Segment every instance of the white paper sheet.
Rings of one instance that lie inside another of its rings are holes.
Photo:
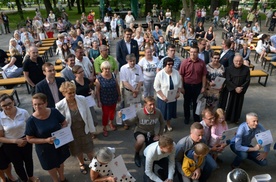
[[[92,95],[88,95],[90,96],[86,96],[86,100],[88,107],[92,107],[97,105],[96,104],[95,100]]]
[[[167,95],[166,96],[168,100],[167,103],[173,102],[176,101],[175,97],[176,99],[177,90],[168,90]]]
[[[112,160],[109,164],[111,170],[113,174],[113,176],[117,178],[117,181],[130,182],[134,182],[137,180],[131,176],[126,167],[123,159],[121,155],[120,155],[118,156]]]
[[[256,134],[255,137],[256,139],[258,144],[259,144],[263,147],[269,144],[273,143],[273,138],[270,130],[266,130],[266,131]]]
[[[68,125],[67,127],[61,129],[52,133],[51,132],[52,137],[56,137],[55,138],[54,142],[55,148],[58,148],[74,140],[71,129]]]
[[[224,143],[226,143],[227,140],[231,140],[235,135],[237,131],[238,127],[234,127],[234,128],[229,129],[223,132],[222,134],[222,138],[221,142]]]
[[[123,121],[134,118],[136,115],[136,109],[135,105],[132,105],[123,109],[121,109],[122,115],[122,119]]]
[[[216,77],[214,81],[215,84],[216,85],[211,87],[215,89],[220,89],[222,86],[225,80],[225,78],[221,77]]]

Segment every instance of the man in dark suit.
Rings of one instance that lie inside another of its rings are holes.
[[[70,54],[65,58],[66,66],[61,72],[61,77],[63,77],[66,81],[70,81],[75,79],[75,76],[72,71],[72,67],[75,66],[75,56],[74,54]]]
[[[198,46],[199,50],[198,57],[206,63],[204,64],[208,64],[210,61],[210,56],[209,52],[205,50],[206,46],[206,44],[207,44],[205,39],[201,38],[198,40]]]
[[[221,51],[220,56],[220,62],[225,68],[233,64],[233,60],[235,55],[235,52],[234,51],[230,49],[232,43],[231,40],[227,39],[225,39],[224,41],[223,39],[222,46],[223,50]]]
[[[59,88],[64,81],[65,83],[65,79],[63,78],[55,77],[56,72],[53,64],[46,62],[48,63],[43,64],[42,68],[43,72],[43,73],[46,77],[36,85],[36,93],[42,93],[46,95],[47,97],[47,102],[48,100],[47,107],[53,108],[54,106],[55,108],[55,103],[59,102],[60,100],[64,98],[64,97],[60,91],[59,92]]]
[[[136,40],[131,39],[133,32],[130,28],[126,28],[124,31],[124,39],[121,40],[117,42],[116,51],[116,58],[119,63],[119,69],[124,65],[127,63],[126,60],[126,55],[133,53],[135,55],[136,59],[136,63],[138,63],[139,59],[139,53],[138,44]]]

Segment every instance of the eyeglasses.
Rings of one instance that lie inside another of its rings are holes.
[[[175,64],[172,63],[170,63],[166,65],[170,66],[173,66]]]
[[[84,72],[84,70],[81,71],[76,74],[80,74]]]
[[[5,108],[11,106],[13,102],[9,102],[9,103],[3,105],[0,107]]]

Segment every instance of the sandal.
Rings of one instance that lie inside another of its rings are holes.
[[[109,124],[111,131],[115,131],[116,129],[116,127],[111,123]]]
[[[65,178],[64,180],[60,180],[60,182],[67,182],[69,181]]]
[[[83,164],[78,166],[80,166],[80,172],[85,175],[89,172],[86,170],[86,166]]]
[[[103,129],[103,136],[106,137],[108,136],[108,133],[106,129]]]

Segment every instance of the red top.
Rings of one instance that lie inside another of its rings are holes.
[[[193,62],[189,57],[188,59],[186,59],[181,63],[179,72],[182,77],[184,83],[191,84],[200,84],[202,81],[202,77],[207,75],[207,71],[205,63],[200,59],[198,57],[197,61]]]
[[[90,14],[87,16],[87,20],[89,23],[93,23],[94,16]]]

